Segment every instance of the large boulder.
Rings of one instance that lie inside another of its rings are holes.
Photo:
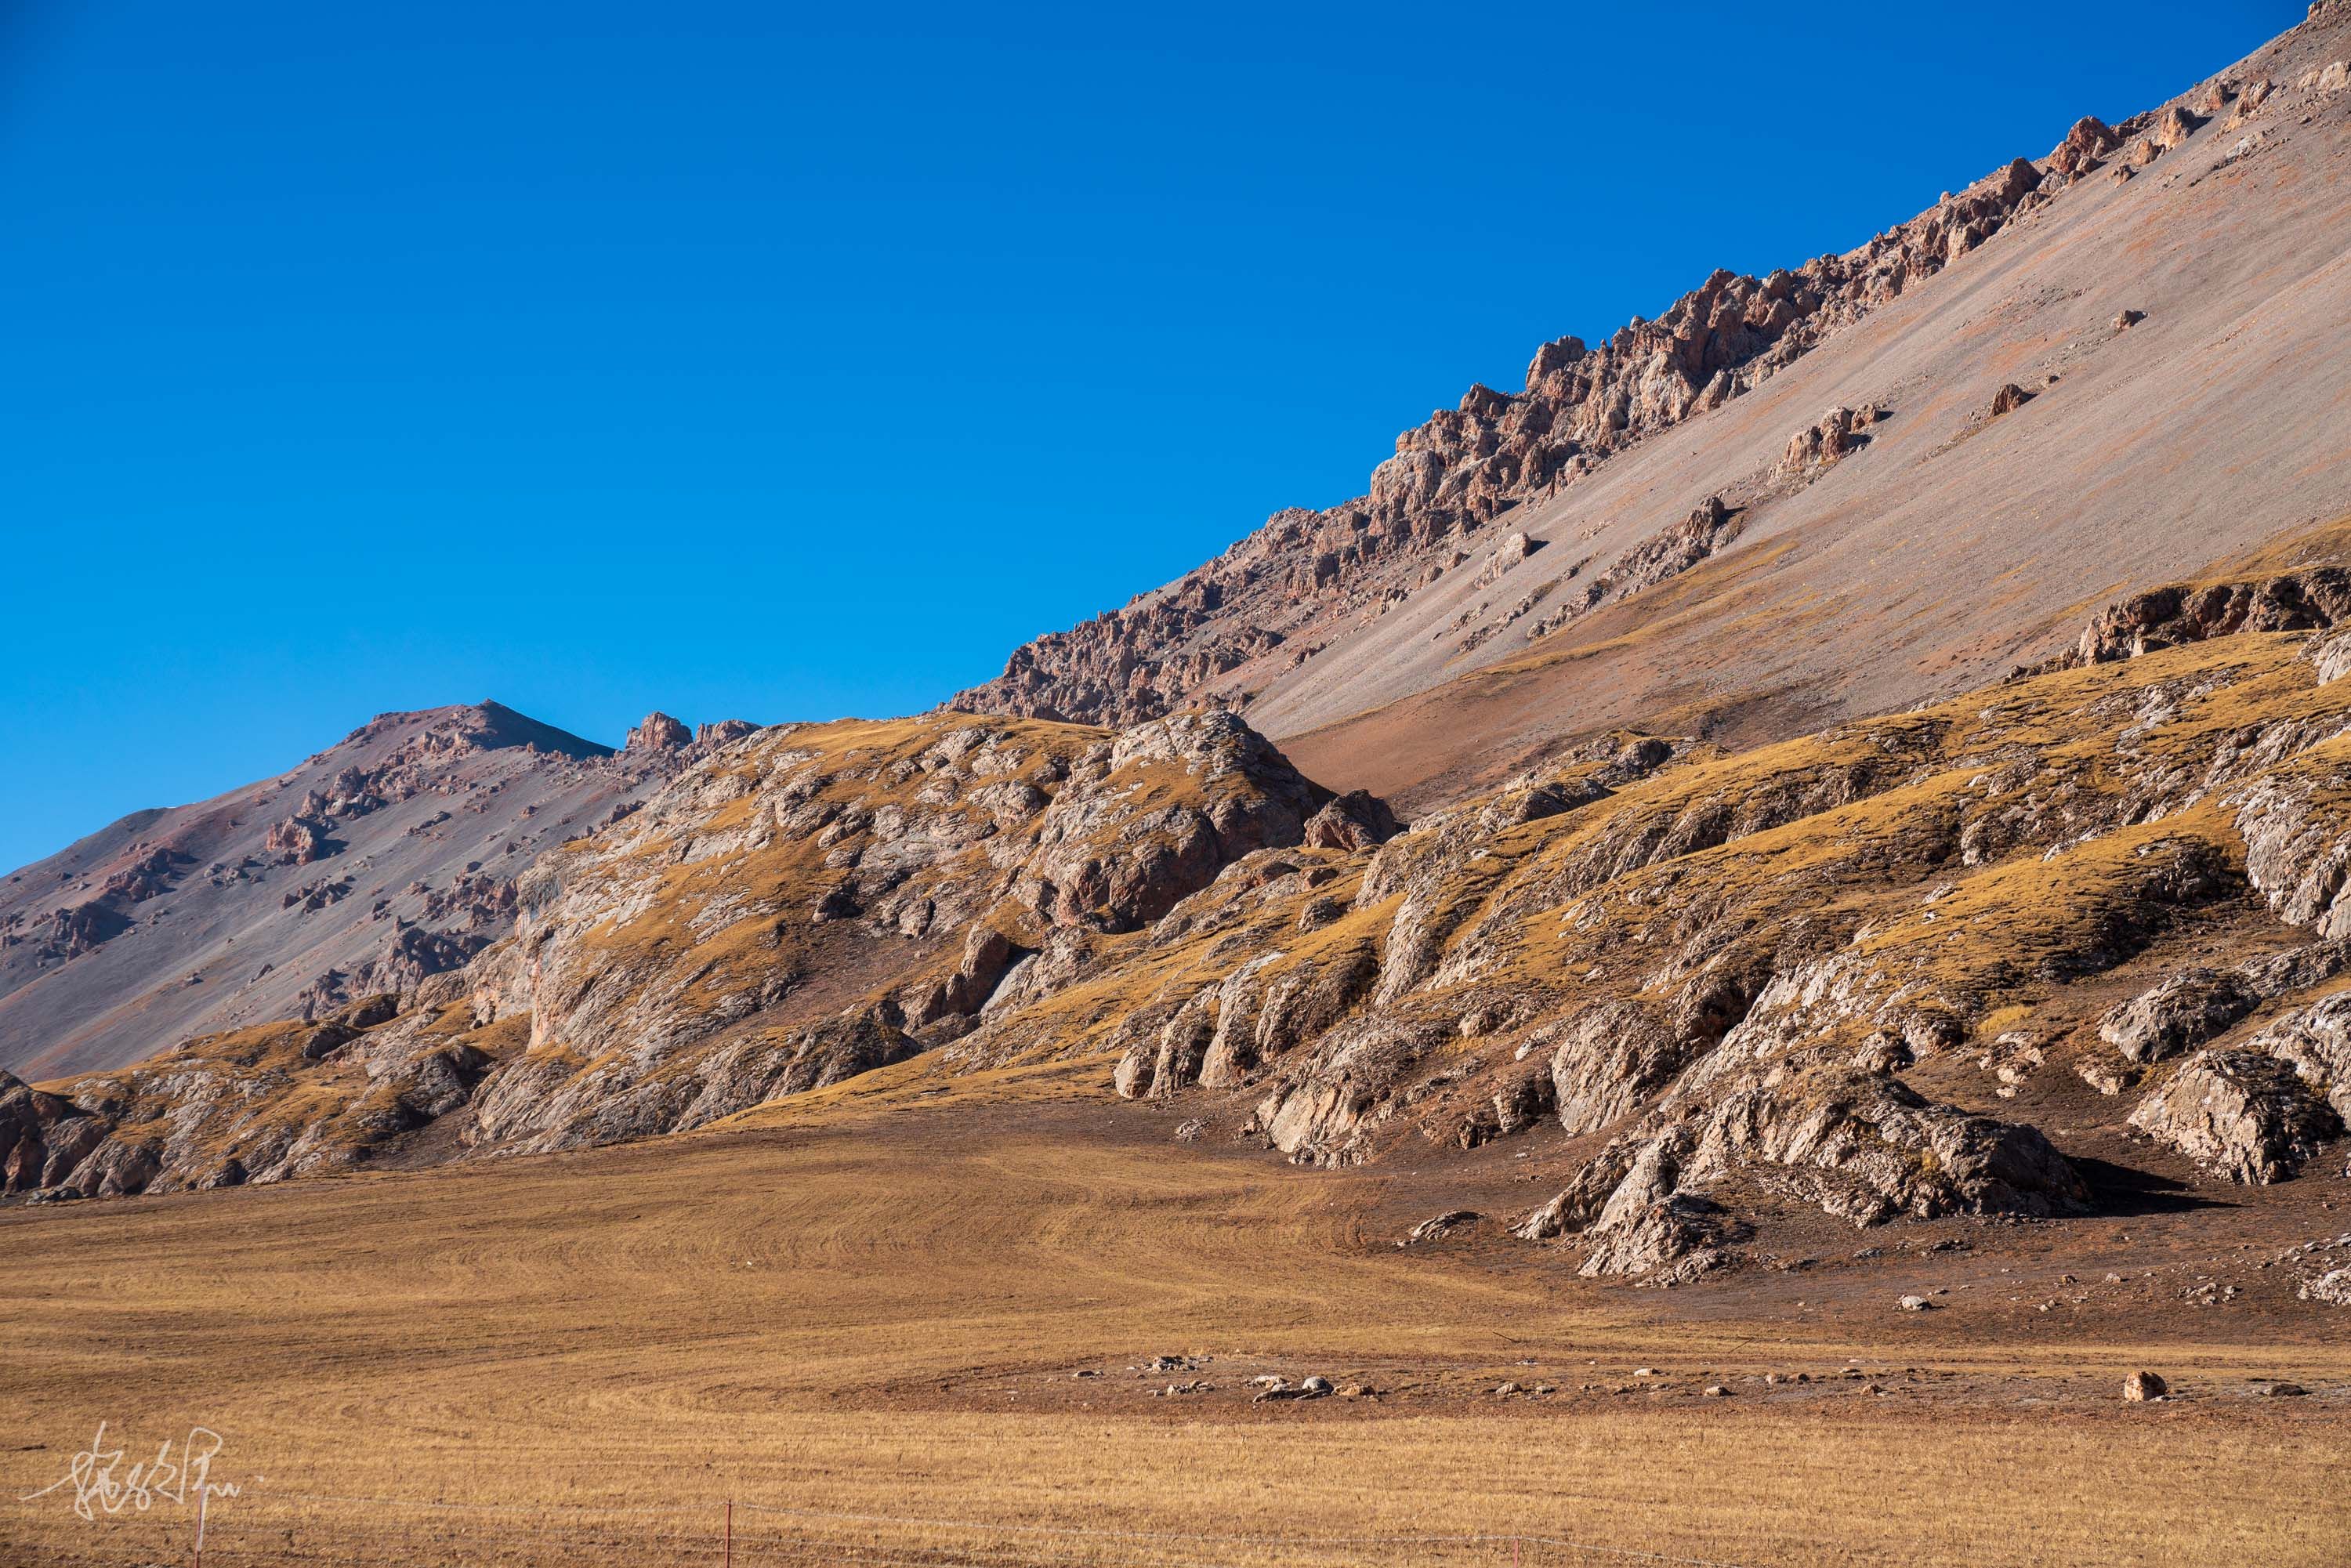
[[[642,722],[628,732],[624,747],[625,752],[643,756],[678,748],[689,745],[694,738],[692,731],[681,721],[664,713],[656,711],[648,715]]]
[[[1401,831],[1398,822],[1385,803],[1367,791],[1358,789],[1338,797],[1318,810],[1304,825],[1302,841],[1308,847],[1353,851],[1377,847]]]
[[[2343,1121],[2285,1061],[2259,1051],[2205,1049],[2187,1058],[2170,1078],[2145,1098],[2130,1117],[2130,1126],[2229,1179],[2262,1186],[2292,1176],[2327,1142],[2342,1134]]]
[[[2111,1009],[2100,1022],[2100,1036],[2132,1061],[2151,1064],[2199,1046],[2251,1012],[2260,998],[2241,975],[2193,967],[2174,976],[2143,994]]]

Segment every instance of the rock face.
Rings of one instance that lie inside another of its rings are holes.
[[[2166,1082],[2132,1113],[2131,1125],[2233,1180],[2263,1185],[2292,1176],[2326,1143],[2343,1134],[2343,1124],[2337,1114],[2304,1082],[2291,1064],[2267,1054],[2250,1051],[2206,1050],[2188,1058]]]
[[[2335,627],[2351,613],[2351,573],[2336,566],[2256,580],[2167,586],[2132,596],[2107,609],[2084,631],[2075,654],[2081,662],[2104,662],[2137,656],[2154,649],[2245,632],[2297,631]]]
[[[629,752],[646,753],[680,748],[692,743],[695,737],[684,724],[666,714],[656,711],[648,716],[627,735],[624,749]]]

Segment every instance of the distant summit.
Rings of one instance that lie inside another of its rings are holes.
[[[33,1077],[121,1066],[194,1034],[264,1019],[321,1013],[462,965],[512,926],[515,875],[539,852],[612,821],[686,764],[755,727],[731,719],[691,734],[674,721],[677,744],[621,753],[487,699],[476,704],[381,715],[285,774],[195,804],[138,811],[0,882],[0,1066]]]

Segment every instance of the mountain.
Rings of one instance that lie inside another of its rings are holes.
[[[462,965],[513,925],[513,877],[541,850],[582,832],[641,798],[695,749],[682,726],[655,715],[620,754],[487,701],[480,705],[383,715],[282,775],[193,805],[135,812],[0,883],[0,1067],[37,1077],[123,1066],[193,1034],[336,1009]],[[704,747],[748,727],[705,727]]]
[[[32,875],[10,931],[30,968],[0,1008],[39,1084],[0,1076],[0,1191],[55,1200],[556,1150],[688,1131],[866,1073],[963,1075],[1073,1063],[1103,1094],[1179,1109],[1178,1129],[1312,1166],[1458,1159],[1505,1145],[1526,1192],[1510,1231],[1591,1273],[1667,1285],[1754,1263],[1825,1213],[1864,1228],[1956,1214],[2018,1223],[2128,1210],[2165,1186],[2221,1189],[2234,1212],[2288,1214],[2273,1187],[2340,1174],[2351,1093],[2351,372],[2336,340],[2351,280],[2351,6],[2337,2],[2225,74],[2116,128],[2084,120],[2046,160],[2015,162],[1858,251],[1758,281],[1726,277],[1602,348],[1546,347],[1517,395],[1481,390],[1405,440],[1360,503],[1277,519],[1222,559],[1113,617],[1015,653],[1005,678],[915,718],[685,731],[657,715],[619,756],[585,755],[491,709],[394,716],[266,788],[113,828]],[[88,1050],[94,1018],[123,1051],[185,994],[183,925],[208,933],[204,965],[283,949],[273,983],[143,1061]]]
[[[1654,321],[1635,321],[1595,348],[1569,338],[1540,348],[1518,392],[1479,387],[1400,438],[1362,497],[1321,512],[1284,511],[1213,561],[1105,616],[1016,650],[1000,678],[955,697],[955,707],[1119,725],[1186,703],[1232,706],[1330,784],[1374,789],[1408,805],[1443,803],[1622,724],[1684,727],[1738,745],[1786,737],[1845,718],[1953,695],[2059,651],[2093,608],[2137,586],[2197,571],[2340,511],[2351,443],[2351,366],[2335,340],[2351,305],[2351,183],[2344,180],[2346,98],[2320,78],[2345,49],[2341,9],[2317,6],[2311,21],[2175,99],[2113,127],[2085,119],[2043,159],[2009,163],[1855,249],[1758,279],[1718,273]]]

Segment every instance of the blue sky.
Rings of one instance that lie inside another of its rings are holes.
[[[2012,156],[2042,154],[2083,111],[2117,118],[2179,90],[2301,18],[2301,4],[2145,4],[2114,14],[2021,3],[1884,9],[1819,27],[1761,6],[937,8],[704,5],[0,4],[0,544],[2,866],[38,857],[131,809],[200,798],[278,770],[380,712],[490,697],[604,741],[656,706],[692,721],[910,712],[995,673],[1017,642],[1115,605],[1217,551],[1280,506],[1345,499],[1404,429],[1479,379],[1513,389],[1539,342],[1656,312],[1718,265],[1752,271],[1852,246]]]

